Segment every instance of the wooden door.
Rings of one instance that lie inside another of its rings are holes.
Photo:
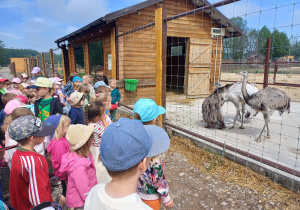
[[[189,46],[188,48],[186,61],[187,65],[185,66],[189,69],[186,70],[187,74],[187,98],[197,98],[206,97],[209,95],[210,73],[211,65],[212,43],[210,40],[195,39],[191,38],[189,42]]]

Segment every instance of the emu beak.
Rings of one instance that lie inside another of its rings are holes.
[[[243,75],[243,71],[242,71],[238,74]]]

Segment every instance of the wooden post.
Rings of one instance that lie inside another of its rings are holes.
[[[51,66],[52,78],[54,75],[55,67],[54,60],[53,49],[50,49],[50,58]]]
[[[89,45],[87,41],[85,41],[84,46],[84,61],[85,75],[91,74],[90,73],[90,60],[89,49]]]
[[[156,46],[156,101],[157,105],[161,106],[166,107],[166,51],[167,43],[166,45],[167,39],[167,30],[166,23],[165,19],[167,18],[167,12],[162,10],[164,9],[163,8],[159,8],[155,10],[155,24]],[[165,122],[165,115],[161,116],[158,117],[161,122]]]
[[[270,38],[268,38],[266,43],[266,47],[265,62],[264,77],[263,84],[263,88],[269,87],[268,86],[269,69],[270,58],[271,50],[271,43],[272,39]]]
[[[40,67],[39,56],[37,54],[36,58],[37,62],[37,66]]]
[[[65,57],[64,53],[64,49],[62,47],[61,51],[62,59],[62,63],[64,78],[64,83],[67,84],[67,78],[65,66],[65,62],[64,57]]]
[[[43,52],[41,54],[42,62],[42,66],[45,78],[46,77],[48,76],[46,70],[45,56]]]
[[[111,30],[111,56],[112,72],[112,78],[115,78],[116,80],[116,74],[117,76],[116,71],[116,35],[115,28],[114,26]]]
[[[69,64],[69,68],[70,74],[73,73],[77,72],[76,71],[75,57],[74,54],[74,47],[72,45],[68,44],[68,52]]]
[[[276,76],[278,68],[278,64],[276,60],[275,62],[274,71],[274,79],[273,83],[276,83]]]

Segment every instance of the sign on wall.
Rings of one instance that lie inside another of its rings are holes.
[[[108,70],[112,70],[112,58],[111,54],[108,54]]]

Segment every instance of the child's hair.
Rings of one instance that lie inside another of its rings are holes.
[[[96,95],[97,94],[103,93],[110,94],[111,90],[111,89],[105,86],[102,85],[98,87],[97,88],[95,91]]]
[[[3,132],[5,132],[12,121],[22,116],[30,115],[34,116],[34,115],[31,111],[31,110],[25,107],[18,107],[20,108],[16,108],[11,114],[7,115],[3,123],[3,126],[1,128]]]
[[[10,100],[14,100],[12,99],[17,96],[16,94],[12,93],[7,93],[3,95],[2,95],[1,99],[3,104],[6,105]]]
[[[104,71],[104,66],[98,65],[96,68],[97,73],[99,71]]]
[[[163,126],[159,119],[157,118],[156,118],[151,121],[147,122],[143,122],[144,125],[155,125],[160,127],[164,127]],[[141,118],[139,114],[138,113],[134,113],[134,119],[141,120]]]
[[[83,83],[81,82],[75,81],[73,84],[73,90],[78,90],[79,86]]]
[[[105,80],[103,76],[97,75],[95,78],[95,83],[99,81],[104,81]]]
[[[109,80],[109,84],[110,83],[114,81],[116,81],[116,79],[114,78],[109,78],[108,82]]]
[[[96,94],[91,97],[91,102],[96,101],[100,101],[102,103],[108,101],[109,98],[108,97],[109,95],[105,93],[98,93],[100,94]]]
[[[63,132],[65,127],[69,125],[71,122],[70,118],[69,117],[65,115],[61,115],[61,117],[57,127],[55,131],[54,137],[57,141],[58,140],[63,137],[64,137]]]
[[[89,85],[87,84],[81,84],[78,89],[77,91],[83,93],[85,94],[83,95],[88,95],[89,94],[91,90]]]
[[[13,83],[9,80],[5,81],[4,80],[4,85],[11,85]]]
[[[92,134],[87,142],[81,147],[77,150],[73,151],[74,152],[81,156],[88,158],[91,153],[90,150],[91,147],[94,139],[94,135]]]
[[[127,174],[131,174],[131,173],[136,171],[138,167],[139,163],[138,164],[126,170],[122,171],[111,171],[107,170],[108,174],[112,177],[123,176]]]
[[[71,84],[73,79],[76,75],[73,73],[71,74],[70,74],[68,78],[69,82],[71,82]]]
[[[91,122],[92,122],[93,119],[98,116],[102,116],[105,110],[105,107],[102,102],[98,101],[94,101],[92,102],[91,102],[84,107],[85,111],[85,121],[87,125]]]
[[[57,72],[55,72],[54,75],[55,76],[59,78],[60,78],[60,74]]]
[[[93,77],[90,75],[84,75],[82,78],[83,81],[87,84],[93,84]]]
[[[33,89],[28,89],[28,91],[26,92],[26,96],[29,100],[29,98],[37,97],[37,94],[35,90]]]

